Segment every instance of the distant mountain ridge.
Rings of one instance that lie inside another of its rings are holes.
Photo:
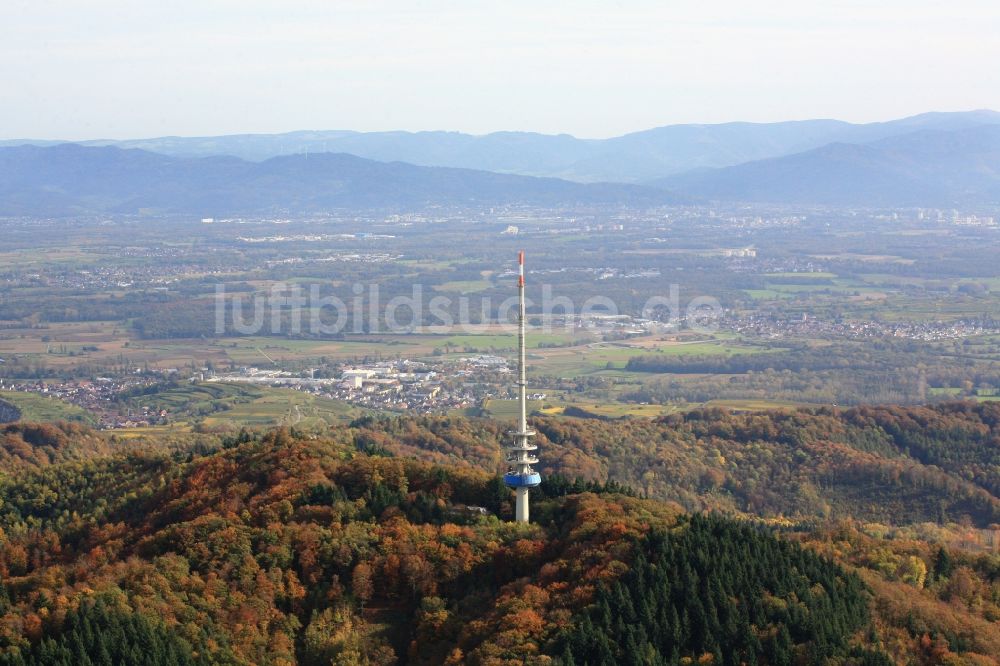
[[[855,125],[829,119],[767,124],[676,125],[600,141],[537,134],[506,132],[477,137],[452,132],[390,133],[323,132],[126,141],[111,145],[0,145],[0,215],[67,215],[81,213],[196,213],[210,216],[249,213],[305,213],[348,208],[411,209],[434,205],[609,205],[648,206],[697,201],[733,201],[844,206],[909,206],[952,207],[1000,205],[1000,112],[983,111],[962,113],[931,113],[889,122]],[[279,155],[256,161],[224,154],[228,152],[259,156],[287,150],[286,142],[311,151]],[[524,175],[518,172],[558,173],[566,178]],[[316,146],[344,152],[314,152]],[[583,183],[599,174],[607,180]],[[422,166],[440,162],[452,166]]]
[[[166,137],[117,141],[87,141],[81,145],[135,148],[180,157],[236,156],[250,161],[262,161],[276,156],[316,152],[346,153],[383,162],[401,161],[421,166],[438,166],[553,177],[584,182],[640,182],[701,168],[716,168],[801,152],[837,142],[865,143],[921,130],[957,130],[985,124],[1000,124],[1000,112],[982,110],[950,113],[928,113],[892,121],[863,124],[824,119],[768,123],[681,124],[655,128],[608,139],[580,139],[566,134],[550,135],[526,132],[497,132],[481,136],[446,131],[408,132],[299,131],[282,134],[252,134],[206,137]],[[53,145],[52,141],[13,140],[0,145]]]
[[[706,169],[655,180],[648,183],[704,199],[756,202],[870,206],[931,206],[1000,205],[1000,125],[983,125],[951,131],[925,129],[864,144],[834,143],[805,152],[717,169]]]
[[[398,162],[386,163],[338,153],[281,156],[254,163],[234,157],[179,158],[141,150],[62,144],[48,147],[24,146],[0,148],[0,215],[62,216],[83,213],[193,213],[211,216],[252,213],[313,213],[332,209],[413,208],[431,205],[483,205],[522,204],[552,206],[563,205],[655,205],[678,201],[671,195],[656,189],[626,184],[584,184],[551,178],[540,178],[455,168],[422,167]]]

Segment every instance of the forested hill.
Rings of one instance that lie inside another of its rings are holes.
[[[622,482],[651,497],[675,501],[689,510],[715,509],[766,517],[789,516],[797,519],[850,517],[895,525],[965,521],[982,528],[1000,522],[1000,403],[958,403],[924,407],[862,407],[846,410],[823,408],[736,414],[719,409],[698,410],[653,421],[644,419],[606,420],[536,417],[533,421],[546,470],[574,477]],[[453,464],[471,465],[491,472],[497,469],[505,425],[486,420],[433,417],[407,417],[395,419],[363,419],[351,434],[357,444]]]
[[[509,494],[496,477],[482,472],[360,452],[333,439],[295,437],[281,431],[227,441],[219,451],[199,456],[126,453],[44,467],[0,479],[0,664],[114,664],[118,663],[179,664],[675,664],[687,659],[720,664],[757,663],[886,664],[885,642],[874,620],[871,592],[861,578],[802,545],[721,518],[684,516],[676,507],[591,486],[592,492],[573,494],[564,482],[536,491],[535,523],[524,527],[500,520],[509,514]]]
[[[151,666],[179,664],[650,664],[778,664],[883,665],[898,661],[997,664],[989,655],[1000,654],[1000,634],[991,623],[1000,613],[990,582],[1000,565],[988,556],[906,540],[904,533],[888,542],[848,521],[780,534],[772,529],[789,521],[739,522],[716,515],[687,514],[676,503],[645,499],[621,484],[570,480],[551,473],[533,496],[533,524],[510,524],[511,495],[495,474],[467,465],[443,465],[392,454],[392,449],[443,452],[448,445],[474,450],[501,427],[486,421],[406,420],[365,422],[309,436],[284,430],[213,440],[136,444],[107,438],[108,450],[86,455],[46,456],[29,465],[13,459],[0,462],[0,664],[133,664],[138,654]],[[767,427],[765,423],[705,413],[672,426],[695,449],[700,436],[722,438],[724,429]],[[555,466],[569,460],[570,438],[621,425],[540,421]],[[21,425],[11,434],[31,449],[67,439],[67,452],[96,433]],[[802,413],[794,418],[818,428],[849,417]],[[849,418],[885,419],[888,413],[856,413]],[[972,423],[972,412],[939,416]],[[648,424],[646,434],[664,432],[668,423]]]
[[[65,422],[53,424],[16,422],[0,425],[0,473],[10,474],[29,469],[37,469],[61,462],[96,457],[110,453],[114,449],[105,439],[89,429],[78,424]]]

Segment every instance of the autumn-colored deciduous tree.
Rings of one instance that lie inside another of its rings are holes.
[[[362,608],[372,597],[374,590],[374,584],[372,568],[367,562],[360,562],[354,568],[352,574],[352,579],[351,590],[353,594],[357,599]]]

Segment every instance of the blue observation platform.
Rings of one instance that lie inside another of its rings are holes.
[[[516,472],[509,472],[504,475],[504,483],[511,488],[532,487],[538,486],[541,482],[541,478],[540,474],[533,472],[523,474]]]

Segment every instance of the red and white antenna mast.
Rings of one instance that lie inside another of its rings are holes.
[[[517,429],[508,433],[512,438],[512,443],[505,448],[505,458],[508,465],[508,470],[504,477],[505,484],[515,490],[515,521],[527,523],[529,519],[529,488],[540,485],[541,477],[531,466],[539,462],[535,454],[537,446],[530,441],[536,432],[528,428],[527,419],[526,378],[526,331],[525,296],[524,252],[520,251],[518,255],[518,287],[519,305],[518,328],[518,382],[519,417]]]

